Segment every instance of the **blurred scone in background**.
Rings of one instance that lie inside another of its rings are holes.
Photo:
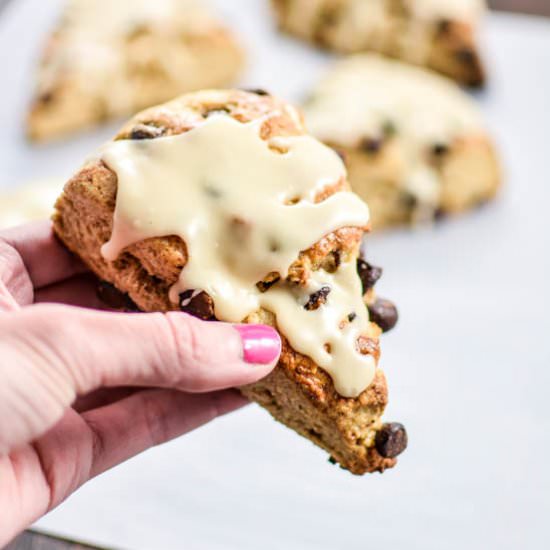
[[[59,21],[45,47],[38,74],[35,96],[28,120],[28,137],[37,140],[47,140],[121,116],[169,99],[184,92],[207,88],[224,87],[235,81],[243,65],[244,55],[234,36],[201,0],[68,0]]]

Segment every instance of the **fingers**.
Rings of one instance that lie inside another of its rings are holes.
[[[56,305],[36,305],[11,315],[0,324],[0,330],[22,349],[33,349],[38,361],[42,356],[50,360],[43,368],[54,368],[57,376],[61,376],[80,396],[100,387],[133,386],[169,387],[191,392],[208,392],[252,383],[267,375],[277,362],[281,347],[280,339],[276,331],[270,327],[254,326],[237,327],[227,324],[200,321],[183,313],[153,314],[132,314],[108,313]]]
[[[269,374],[277,362],[281,348],[280,337],[273,328],[260,326],[236,327],[230,324],[203,322],[182,313],[156,314],[132,314],[108,313],[58,305],[34,305],[12,313],[0,313],[0,355],[3,359],[0,392],[0,454],[40,435],[56,423],[78,395],[85,395],[102,387],[112,388],[125,386],[167,388],[196,393],[206,393],[253,383]]]
[[[161,444],[186,433],[218,417],[241,407],[248,402],[237,392],[232,390],[201,395],[181,393],[173,390],[144,390],[113,404],[78,415],[75,411],[69,410],[53,428],[29,446],[22,448],[11,455],[19,464],[26,458],[29,462],[29,455],[36,455],[36,464],[31,471],[41,474],[42,479],[34,477],[27,480],[28,488],[23,494],[37,495],[37,487],[47,487],[48,497],[39,502],[34,498],[27,506],[33,510],[33,520],[55,507],[89,479],[155,445]]]
[[[9,259],[8,267],[16,271],[18,280],[24,273],[35,288],[40,288],[63,280],[86,271],[85,266],[59,243],[54,236],[50,221],[39,221],[0,232],[0,253]],[[29,302],[27,289],[25,294],[26,300],[22,305],[32,303],[32,298]],[[9,290],[13,292],[12,288],[6,283]],[[11,253],[7,248],[12,248]],[[20,282],[14,286],[20,286]]]
[[[8,290],[4,283],[0,278],[0,311],[8,312],[9,311],[16,311],[20,309],[20,305],[19,304],[14,297]],[[1,257],[0,260],[1,263]]]
[[[91,466],[89,477],[93,477],[153,446],[161,444],[201,426],[220,416],[246,405],[247,400],[237,392],[231,390],[200,395],[194,394],[187,394],[169,390],[152,390],[139,392],[116,403],[103,408],[87,412],[82,415],[93,433],[93,448]],[[120,445],[121,440],[126,441],[126,445]]]
[[[33,302],[34,294],[33,284],[27,272],[24,264],[18,252],[0,237],[0,286],[2,287],[3,301],[3,310],[11,310],[16,309],[20,306],[31,304]],[[15,303],[18,307],[12,307]]]

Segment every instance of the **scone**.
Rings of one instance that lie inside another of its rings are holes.
[[[336,63],[311,95],[305,106],[306,127],[317,137],[340,152],[345,159],[352,189],[369,203],[373,230],[395,225],[423,223],[445,215],[460,212],[487,201],[495,195],[500,185],[500,169],[495,149],[487,132],[481,115],[474,101],[453,82],[426,69],[411,66],[373,54],[359,54]]]
[[[485,78],[478,45],[478,29],[480,20],[486,9],[485,0],[271,0],[281,29],[326,48],[345,53],[373,51],[436,70],[466,85],[481,86]]]
[[[66,0],[64,12],[44,51],[37,77],[37,86],[28,119],[28,136],[35,140],[46,140],[89,127],[113,118],[130,114],[188,91],[231,84],[236,78],[243,63],[243,54],[233,35],[208,11],[200,0]]]
[[[394,467],[397,456],[406,447],[406,432],[401,424],[383,424],[381,418],[387,402],[386,379],[378,366],[380,332],[392,329],[398,318],[393,303],[377,298],[373,289],[382,272],[359,257],[361,240],[368,225],[368,207],[349,189],[343,163],[336,153],[305,133],[301,115],[292,107],[260,90],[253,92],[231,90],[197,92],[140,113],[67,183],[55,206],[54,229],[60,239],[104,281],[105,294],[112,297],[114,288],[125,297],[116,304],[145,311],[181,310],[205,320],[270,324],[282,335],[283,350],[279,365],[264,381],[241,389],[244,394],[267,409],[274,417],[329,452],[332,460],[357,475]]]

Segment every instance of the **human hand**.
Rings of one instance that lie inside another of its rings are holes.
[[[40,222],[0,233],[0,511],[0,548],[26,526],[56,506],[86,481],[150,447],[170,440],[243,405],[246,401],[236,390],[227,389],[255,382],[268,374],[276,363],[281,349],[280,337],[273,328],[201,322],[182,313],[156,314],[126,314],[86,309],[103,307],[96,296],[96,280],[54,239],[49,222]]]

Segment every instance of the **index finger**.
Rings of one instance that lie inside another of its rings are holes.
[[[39,289],[87,271],[86,266],[75,256],[71,253],[58,241],[53,232],[51,221],[44,220],[1,231],[0,232],[0,247],[10,247],[17,252],[35,289]],[[11,267],[17,269],[19,265]]]

